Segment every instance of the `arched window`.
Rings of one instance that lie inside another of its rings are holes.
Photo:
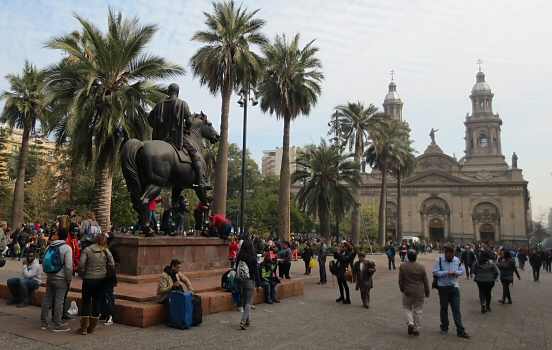
[[[486,99],[486,105],[487,107],[490,106],[490,100],[488,99]]]
[[[477,106],[477,102],[474,98],[473,103],[473,108],[475,109]]]
[[[488,146],[488,142],[487,135],[485,133],[481,133],[479,136],[479,146],[482,148],[484,148]]]
[[[484,100],[482,97],[480,100],[480,107],[484,107]]]

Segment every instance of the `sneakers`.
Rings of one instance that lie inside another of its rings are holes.
[[[269,304],[273,304],[275,303],[271,300],[269,299],[265,301],[265,303]]]
[[[112,325],[114,323],[113,320],[112,316],[111,316],[102,324],[107,325]]]
[[[55,327],[51,330],[54,332],[66,332],[70,330],[70,328],[63,325],[62,325],[58,327]]]
[[[18,304],[17,303],[17,308],[23,308],[29,306],[29,303],[27,302],[23,302]]]
[[[469,339],[471,338],[471,334],[470,336],[467,332],[461,332],[463,333],[458,333],[457,336],[460,337],[464,338]]]
[[[46,330],[49,326],[49,324],[47,323],[42,323],[40,329],[42,330]]]
[[[241,321],[240,323],[240,327],[242,330],[246,330],[247,328],[247,326],[245,322]]]
[[[253,305],[251,305],[251,309],[255,309],[257,308]]]
[[[72,318],[68,313],[62,315],[62,320],[74,320],[73,316]]]
[[[440,334],[447,334],[448,332],[448,330],[442,330],[441,329]]]
[[[244,311],[243,312],[243,307],[236,307],[235,311],[237,311],[243,313]]]
[[[280,303],[281,301],[280,300],[275,298],[276,299],[270,299],[275,303]]]

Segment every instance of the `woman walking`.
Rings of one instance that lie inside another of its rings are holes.
[[[472,266],[472,271],[471,275],[477,284],[479,291],[479,297],[481,305],[481,312],[484,313],[488,311],[490,312],[491,293],[495,283],[495,281],[499,274],[498,266],[490,259],[490,254],[486,251],[481,251],[478,257]]]
[[[514,271],[519,281],[521,278],[515,264],[515,262],[512,258],[510,251],[505,251],[503,255],[503,260],[498,262],[498,267],[500,271],[500,280],[503,286],[503,293],[502,298],[497,301],[503,304],[512,304],[512,301],[509,287],[512,282],[513,284],[513,277]]]
[[[310,265],[310,261],[313,257],[313,251],[311,247],[311,244],[307,242],[305,247],[302,253],[302,258],[304,262],[305,266],[305,271],[304,275],[310,275],[311,269]]]
[[[352,248],[349,242],[345,242],[343,246],[343,250],[341,250],[340,246],[337,246],[337,250],[334,254],[334,258],[338,260],[337,265],[337,273],[336,275],[338,283],[340,296],[335,302],[343,302],[343,304],[351,304],[349,289],[345,278],[345,274],[351,260],[352,254],[351,252]]]
[[[114,268],[114,260],[112,255],[108,248],[107,238],[106,234],[97,234],[93,239],[93,244],[82,251],[79,266],[79,276],[83,278],[82,289],[82,306],[80,323],[80,327],[77,331],[78,334],[86,335],[88,333],[95,333],[95,329],[98,323],[101,310],[101,303],[104,293],[106,284],[105,280],[107,273],[107,264]],[[90,304],[92,301],[92,313],[90,313]]]
[[[244,268],[244,263],[247,267],[249,276],[244,280],[239,280],[244,297],[244,309],[240,325],[241,330],[245,330],[251,325],[250,314],[255,290],[256,288],[258,293],[260,290],[260,279],[257,264],[256,254],[252,242],[249,240],[244,240],[237,258],[237,278],[240,279],[241,272]]]

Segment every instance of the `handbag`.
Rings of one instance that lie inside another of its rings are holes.
[[[316,263],[314,259],[311,257],[309,265],[310,268],[312,268],[316,267]]]
[[[115,285],[119,284],[118,283],[118,282],[115,270],[113,266],[109,265],[109,263],[107,259],[106,268],[106,275],[105,280],[106,284]],[[106,258],[107,256],[107,251],[106,253]]]
[[[438,277],[434,275],[433,278],[432,285],[432,289],[438,289]],[[440,270],[442,269],[441,258],[440,256],[439,261],[439,266]]]
[[[345,273],[344,276],[345,280],[352,283],[352,272],[351,268],[347,268]]]

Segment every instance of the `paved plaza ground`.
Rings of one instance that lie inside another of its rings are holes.
[[[516,281],[512,289],[513,305],[502,305],[496,301],[501,295],[501,285],[497,285],[493,291],[492,313],[481,314],[478,300],[477,285],[470,279],[460,278],[461,296],[461,308],[465,329],[472,335],[472,339],[463,339],[456,336],[450,311],[451,331],[446,335],[439,334],[439,312],[438,295],[434,289],[424,305],[421,333],[419,337],[408,336],[401,304],[401,295],[397,285],[398,271],[388,271],[385,256],[375,255],[367,258],[375,260],[377,267],[369,310],[362,308],[359,292],[350,284],[352,305],[343,305],[334,301],[339,295],[335,277],[325,286],[316,285],[318,268],[309,276],[302,275],[304,268],[303,261],[293,262],[291,277],[304,279],[306,295],[284,300],[279,304],[271,305],[263,304],[251,311],[252,325],[247,331],[238,330],[241,313],[233,311],[204,316],[203,325],[187,330],[178,330],[161,325],[143,329],[118,325],[106,326],[100,325],[94,335],[80,336],[75,333],[78,321],[70,321],[71,332],[65,333],[56,333],[40,330],[40,308],[32,306],[22,309],[7,306],[4,300],[0,300],[0,342],[6,347],[44,350],[57,348],[76,349],[231,349],[448,349],[552,349],[552,305],[551,300],[552,274],[541,272],[540,282],[533,282],[530,268],[522,273],[522,281]],[[19,275],[20,262],[9,260],[7,265],[0,270],[0,280]],[[419,257],[430,273],[433,263],[440,254],[433,253]]]

